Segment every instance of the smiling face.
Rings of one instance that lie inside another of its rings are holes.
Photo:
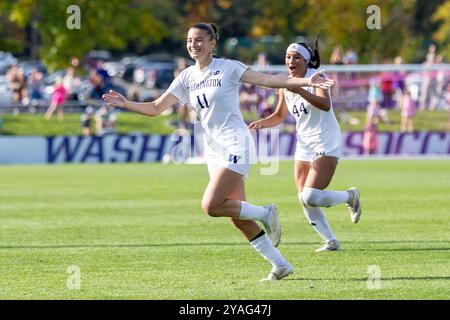
[[[191,28],[188,33],[186,46],[191,58],[197,61],[203,61],[207,60],[212,57],[212,51],[216,44],[216,40],[211,38],[207,31],[197,28]]]
[[[285,63],[288,70],[289,75],[293,77],[301,77],[305,75],[306,73],[307,67],[307,63],[303,56],[298,53],[299,52],[293,51],[287,51],[286,54],[285,59]]]

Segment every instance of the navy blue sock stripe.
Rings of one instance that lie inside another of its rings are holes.
[[[254,238],[249,241],[250,242],[252,242],[265,234],[265,231],[263,230],[261,230],[261,232],[257,234]]]

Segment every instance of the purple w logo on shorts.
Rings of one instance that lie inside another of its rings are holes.
[[[236,164],[241,157],[241,156],[230,154],[229,156],[229,160],[227,161],[232,162],[235,164]]]

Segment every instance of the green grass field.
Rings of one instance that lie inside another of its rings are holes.
[[[292,177],[293,162],[282,162],[279,173],[274,176],[261,176],[257,165],[253,168],[247,183],[248,201],[257,204],[278,203],[283,227],[283,241],[279,248],[295,267],[295,274],[283,281],[268,283],[258,282],[270,271],[270,265],[260,257],[225,218],[210,218],[201,212],[200,200],[208,179],[205,165],[125,164],[103,165],[11,166],[0,166],[0,299],[450,299],[450,160],[345,160],[340,163],[331,188],[342,189],[355,185],[361,189],[363,213],[360,223],[353,225],[344,205],[325,210],[331,226],[343,244],[343,251],[327,253],[314,253],[321,241],[307,222],[299,207]],[[79,266],[82,287],[78,290],[70,290],[66,282],[74,276],[67,272],[69,266]],[[368,287],[369,270],[374,264],[381,272],[380,289]]]
[[[11,135],[24,136],[33,135],[38,136],[61,135],[81,135],[80,114],[66,114],[63,122],[58,121],[55,115],[51,120],[46,120],[42,114],[22,114],[16,115],[6,114],[0,115],[0,135]],[[166,116],[162,116],[151,118],[128,112],[119,112],[117,115],[116,128],[117,132],[124,134],[134,132],[140,132],[148,134],[171,134],[175,128],[171,125],[177,121],[177,114],[173,114]],[[414,121],[414,126],[415,130],[424,131],[444,131],[449,130],[448,123],[449,115],[448,111],[442,110],[437,110],[433,111],[418,111]],[[349,116],[358,120],[358,124],[340,123],[341,131],[360,131],[364,128],[366,113],[365,111],[355,111],[347,113]],[[381,123],[378,129],[381,131],[400,131],[400,110],[389,110],[390,124]],[[245,113],[245,119],[249,122],[258,119],[258,115],[254,113]],[[339,120],[340,112],[336,110],[336,115]]]

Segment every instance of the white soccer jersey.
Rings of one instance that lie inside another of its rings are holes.
[[[294,116],[296,123],[297,135],[304,137],[309,137],[321,135],[328,133],[331,135],[336,135],[340,134],[340,128],[334,113],[332,106],[328,112],[319,109],[313,106],[305,99],[300,95],[289,91],[285,89],[284,92],[285,99],[289,112]],[[309,68],[304,77],[311,77],[317,70]],[[302,88],[313,94],[315,93],[315,87],[304,87]]]
[[[292,114],[296,121],[296,127],[297,139],[299,143],[297,148],[309,149],[307,154],[315,154],[315,156],[330,155],[335,156],[340,154],[340,152],[334,152],[340,148],[340,128],[334,113],[332,106],[328,112],[316,108],[300,95],[289,91],[285,88],[284,95],[288,110]],[[310,77],[317,71],[309,67],[304,77]],[[304,87],[302,88],[313,94],[315,93],[315,87]],[[302,150],[297,150],[297,153],[302,152]],[[307,160],[305,159],[297,159],[300,160]],[[313,159],[309,157],[311,161]]]
[[[168,92],[176,96],[181,103],[189,103],[196,111],[201,121],[204,132],[204,141],[208,152],[208,148],[219,157],[237,160],[246,156],[246,151],[254,148],[254,143],[249,130],[243,119],[239,106],[239,88],[241,84],[240,78],[248,67],[238,61],[213,58],[212,62],[201,71],[194,65],[182,71],[169,87]]]

